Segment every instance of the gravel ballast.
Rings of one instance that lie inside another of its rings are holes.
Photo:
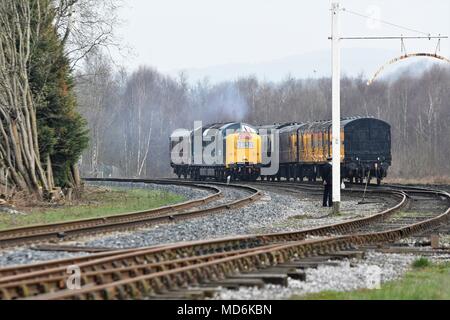
[[[302,199],[288,195],[284,195],[266,191],[262,200],[252,205],[242,208],[228,211],[169,225],[163,225],[140,231],[129,234],[120,234],[88,242],[83,245],[94,246],[122,248],[152,246],[152,245],[169,243],[217,238],[227,236],[250,234],[266,229],[278,223],[283,223],[293,217],[300,217],[310,215],[315,215],[322,217],[330,213],[329,209],[318,206],[317,200],[306,199]],[[320,223],[324,224],[350,218],[345,216],[335,219],[320,219]],[[317,221],[313,221],[308,219],[311,225],[317,225]],[[289,231],[286,227],[282,227],[282,231]]]
[[[30,264],[52,260],[71,258],[78,256],[82,256],[88,253],[76,253],[56,252],[38,251],[30,249],[19,249],[17,250],[10,250],[4,251],[0,253],[0,266],[4,267],[11,266]]]
[[[373,283],[381,285],[384,283],[400,279],[406,272],[410,270],[413,262],[419,258],[419,256],[399,254],[386,254],[374,252],[368,252],[364,260],[347,260],[340,262],[338,266],[320,266],[316,269],[306,269],[306,281],[300,281],[289,279],[288,287],[269,285],[262,289],[250,288],[242,288],[236,291],[228,290],[222,291],[214,298],[218,300],[281,300],[290,299],[294,296],[300,296],[327,291],[347,292],[362,289],[376,289]],[[443,262],[442,257],[427,257],[434,262]]]
[[[265,190],[261,200],[249,206],[177,223],[162,225],[125,233],[117,233],[78,240],[76,244],[91,247],[125,248],[144,247],[166,243],[210,239],[236,235],[272,232],[288,232],[325,225],[374,214],[385,209],[386,204],[381,201],[358,205],[360,199],[344,197],[341,210],[348,213],[341,216],[331,216],[331,209],[321,207],[321,197],[301,193],[292,195]],[[363,260],[345,260],[338,262],[337,266],[320,266],[316,269],[306,269],[306,282],[289,279],[289,287],[284,287],[269,285],[262,289],[242,288],[236,291],[224,290],[214,299],[249,300],[280,300],[325,291],[350,291],[369,287],[374,271],[379,272],[381,284],[401,278],[410,269],[413,261],[420,256],[409,254],[387,254],[376,252],[368,252]],[[20,265],[85,255],[85,253],[73,253],[34,251],[30,249],[19,248],[0,252],[0,266]],[[211,192],[188,187],[169,185],[123,183],[119,182],[109,183],[92,183],[94,186],[148,189],[165,191],[181,195],[188,200],[206,197]],[[202,206],[203,208],[234,201],[250,195],[248,191],[220,186],[224,198]],[[433,261],[449,261],[450,257],[426,257]]]
[[[286,195],[268,191],[264,191],[264,197],[259,201],[249,206],[224,212],[215,213],[208,216],[166,225],[162,225],[127,233],[116,233],[78,241],[78,245],[93,247],[125,248],[144,247],[161,244],[218,238],[228,236],[268,232],[294,231],[304,228],[327,224],[354,218],[354,215],[343,216],[330,218],[331,209],[321,207],[320,199],[303,194],[295,195]],[[0,253],[0,266],[29,263],[73,256],[73,254],[48,252],[38,252],[27,249],[20,249],[16,251],[11,251]],[[127,187],[157,189],[180,194],[189,199],[193,199],[207,196],[209,192],[193,188],[167,185],[120,183],[93,183],[93,185],[111,187]],[[213,203],[215,204],[234,201],[250,194],[243,190],[225,187],[219,187],[223,192],[224,198]],[[380,211],[382,205],[367,204],[359,206],[365,215]],[[355,207],[357,200],[344,199],[343,209]]]

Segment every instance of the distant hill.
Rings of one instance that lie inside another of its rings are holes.
[[[272,81],[276,82],[284,79],[289,75],[295,78],[310,78],[327,77],[331,76],[331,55],[329,51],[320,51],[291,56],[276,60],[256,63],[240,63],[214,66],[198,69],[174,70],[168,73],[174,76],[183,70],[188,76],[189,82],[193,83],[208,78],[211,83],[215,83],[235,79],[246,76],[253,75],[262,80]],[[400,56],[400,52],[395,50],[375,49],[365,49],[358,48],[354,49],[342,49],[342,74],[349,76],[357,76],[361,74],[369,78],[385,63],[395,57]],[[411,60],[398,63],[386,69],[382,77],[391,76],[399,72],[408,71],[415,73],[420,73],[434,63],[431,59],[413,58]]]

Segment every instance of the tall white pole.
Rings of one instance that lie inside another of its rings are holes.
[[[333,207],[335,215],[340,213],[341,194],[341,127],[340,122],[341,118],[340,105],[340,79],[341,75],[340,66],[340,20],[339,22],[340,8],[339,1],[335,0],[332,4],[332,64],[332,139],[333,171]]]

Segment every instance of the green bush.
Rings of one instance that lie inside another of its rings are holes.
[[[431,262],[426,258],[422,257],[421,258],[414,261],[413,266],[413,267],[417,269],[429,267],[431,266]]]

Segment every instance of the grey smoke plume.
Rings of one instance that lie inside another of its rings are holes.
[[[215,112],[222,114],[223,118],[232,121],[238,122],[243,121],[248,114],[249,109],[247,103],[240,93],[238,89],[234,83],[227,83],[224,85],[219,87],[219,94],[217,94],[211,102],[211,108],[216,109]]]
[[[201,87],[196,89],[196,103],[200,105],[196,108],[199,112],[195,115],[197,116],[196,120],[201,120],[206,124],[220,122],[241,122],[249,115],[249,108],[245,97],[241,94],[235,82],[227,82],[209,88]]]

